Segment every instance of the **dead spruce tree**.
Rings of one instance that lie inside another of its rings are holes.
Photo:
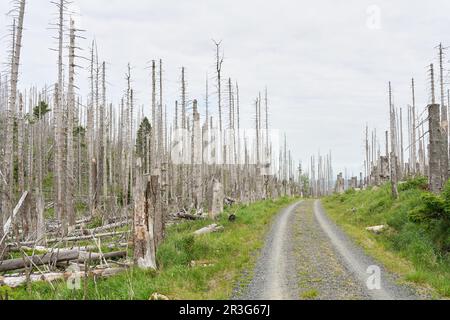
[[[442,189],[444,181],[443,168],[447,166],[442,162],[445,157],[441,154],[445,151],[443,140],[444,133],[442,131],[442,126],[440,110],[440,105],[436,104],[435,91],[434,64],[430,64],[431,104],[428,106],[429,128],[430,141],[429,150],[429,176],[430,190],[435,193],[439,193]]]
[[[97,162],[95,148],[95,121],[97,93],[96,86],[96,69],[95,71],[96,57],[95,53],[96,44],[94,40],[91,45],[90,58],[90,66],[89,71],[90,75],[89,79],[90,83],[90,89],[89,100],[87,110],[87,125],[86,123],[88,157],[87,161],[88,171],[88,194],[89,212],[91,216],[98,216],[97,206],[98,202],[97,183]]]
[[[389,82],[389,94],[390,116],[390,126],[391,148],[390,161],[391,175],[392,195],[394,199],[398,199],[398,181],[397,172],[398,164],[396,152],[397,143],[396,132],[396,124],[395,126],[396,121],[395,110],[392,99],[392,89],[391,82]]]
[[[416,133],[417,131],[416,110],[415,84],[414,78],[413,80],[412,78],[411,88],[412,92],[411,123],[411,137],[410,144],[412,159],[411,157],[412,171],[413,175],[414,175],[418,172],[417,163],[417,137]]]
[[[219,124],[219,129],[221,133],[223,131],[222,112],[222,88],[221,84],[222,80],[222,68],[224,60],[224,59],[221,55],[220,50],[221,42],[222,41],[218,42],[214,40],[213,41],[216,47],[216,66],[217,86],[218,102]]]
[[[445,183],[449,178],[449,149],[448,142],[449,144],[448,119],[448,108],[445,102],[444,77],[444,50],[441,42],[439,46],[439,67],[440,72],[439,76],[440,90],[440,99],[441,103],[440,105],[441,113],[441,117],[440,121],[441,125],[442,142],[441,163],[441,172],[443,183]]]
[[[66,166],[67,182],[65,195],[66,199],[66,211],[69,226],[75,226],[74,196],[74,187],[75,183],[74,170],[74,144],[73,133],[74,129],[75,97],[75,44],[76,32],[74,19],[70,19],[69,52],[69,73],[68,84],[67,99],[68,103],[67,108],[67,162]]]
[[[14,185],[14,178],[13,174],[14,170],[14,146],[13,142],[14,128],[14,113],[16,106],[17,92],[17,88],[19,77],[19,69],[22,45],[23,27],[24,23],[26,0],[18,0],[17,3],[18,7],[17,20],[17,26],[14,22],[12,33],[11,65],[9,98],[6,113],[6,132],[5,141],[8,141],[5,146],[5,151],[3,164],[3,175],[6,182],[6,190],[3,190],[2,205],[2,213],[0,229],[0,260],[2,259],[5,249],[4,242],[3,225],[12,213],[12,209],[14,198],[13,183]]]
[[[101,102],[100,97],[99,89],[96,90],[97,94],[97,109],[98,119],[96,127],[97,157],[97,175],[96,179],[97,183],[96,187],[98,198],[102,200],[101,203],[105,204],[106,199],[105,194],[104,185],[106,176],[105,169],[106,169],[105,164],[106,157],[105,154],[105,120],[106,98],[106,86],[104,82],[106,77],[105,72],[105,63],[103,62],[100,69],[97,57],[97,72],[96,83],[97,89],[100,85],[100,72],[102,81],[101,88]],[[103,211],[104,213],[104,206]]]
[[[61,223],[61,231],[62,235],[67,235],[69,226],[66,208],[65,193],[66,184],[65,163],[65,136],[66,128],[64,118],[64,104],[63,63],[64,20],[66,7],[66,0],[60,0],[56,5],[59,11],[59,20],[57,24],[58,32],[58,50],[58,70],[57,83],[55,87],[55,99],[54,103],[55,115],[55,163],[54,167],[55,177],[55,211],[58,218]]]

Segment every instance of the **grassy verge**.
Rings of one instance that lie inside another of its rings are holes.
[[[400,186],[400,197],[396,200],[392,199],[389,185],[359,192],[351,191],[341,195],[335,195],[324,199],[323,203],[330,217],[348,233],[370,255],[385,265],[388,270],[399,275],[402,281],[412,284],[418,289],[423,289],[425,294],[430,294],[435,298],[450,298],[450,257],[448,245],[450,237],[450,231],[447,219],[442,216],[436,216],[436,201],[445,206],[445,201],[439,196],[435,196],[424,190],[424,184],[417,181],[411,181]],[[365,230],[368,226],[387,225],[388,229],[380,235],[373,234]]]
[[[266,201],[244,207],[229,208],[219,223],[226,228],[224,232],[197,237],[192,236],[193,232],[210,224],[210,221],[188,222],[170,227],[165,241],[158,251],[157,258],[160,270],[156,272],[150,272],[134,269],[109,279],[94,281],[90,279],[87,283],[86,298],[98,300],[126,300],[130,299],[147,300],[154,293],[159,293],[167,296],[171,299],[191,299],[196,300],[227,299],[231,297],[234,286],[244,270],[252,270],[256,259],[255,252],[262,247],[265,235],[272,220],[278,211],[295,200],[286,198],[275,201]],[[10,299],[42,299],[46,300],[71,299],[82,299],[85,292],[81,284],[82,290],[69,290],[64,282],[59,282],[51,286],[45,283],[33,283],[30,288],[18,288],[9,292]],[[237,211],[237,219],[234,223],[227,220],[228,213]]]

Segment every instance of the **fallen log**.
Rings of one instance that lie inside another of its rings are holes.
[[[85,230],[85,234],[87,235],[92,234],[96,234],[110,230],[120,228],[128,225],[132,222],[130,220],[126,220],[124,221],[123,221],[111,224],[96,228],[92,229]]]
[[[152,301],[168,301],[170,300],[167,296],[157,293],[153,293],[155,294],[152,294],[149,300]]]
[[[58,232],[61,227],[61,225],[60,221],[56,220],[48,220],[46,221],[47,227],[48,229],[55,230],[54,232]],[[79,229],[81,228],[91,221],[92,221],[93,218],[91,217],[87,217],[76,221],[72,228]]]
[[[90,260],[94,261],[101,260],[106,259],[104,260],[118,258],[123,258],[127,256],[127,252],[125,251],[121,251],[108,253],[104,254],[98,253],[85,252],[81,251],[78,259],[78,263],[83,263]]]
[[[178,219],[182,219],[194,221],[199,220],[204,220],[206,219],[204,216],[198,215],[189,214],[184,212],[180,212],[178,213],[172,214],[172,217]]]
[[[48,244],[63,242],[73,242],[87,240],[92,240],[95,238],[99,238],[112,237],[119,236],[131,233],[131,231],[125,231],[121,232],[112,232],[108,233],[98,234],[83,236],[76,236],[61,238],[50,239],[45,241]],[[35,243],[35,241],[31,241],[29,242],[23,242],[19,244],[22,246],[33,246]],[[10,245],[13,247],[16,245],[12,244]]]
[[[386,227],[385,225],[381,225],[379,226],[375,226],[366,228],[366,231],[372,232],[376,234],[381,234],[384,230],[385,232]]]
[[[81,278],[85,277],[85,272],[66,272],[62,273],[48,273],[40,275],[31,275],[28,280],[33,283],[36,282],[42,282],[42,281],[51,283],[55,281],[62,280],[67,281],[68,279]],[[99,269],[90,271],[88,274],[89,277],[100,277],[105,278],[109,277],[114,276],[127,270],[126,268],[108,268],[106,269]],[[16,288],[21,286],[27,283],[27,276],[18,276],[16,277],[0,277],[0,286],[7,286],[11,288]]]
[[[75,250],[71,251],[50,253],[42,255],[37,255],[30,257],[9,260],[5,260],[0,262],[0,272],[12,271],[13,270],[22,269],[31,265],[41,266],[42,265],[53,264],[53,265],[59,262],[69,261],[78,259],[80,254],[79,250]]]
[[[31,252],[36,252],[41,254],[55,252],[59,251],[59,252],[76,250],[88,252],[98,250],[98,245],[89,245],[87,246],[75,246],[63,248],[51,248],[40,246],[12,246],[8,247],[10,252],[24,252],[22,251]],[[128,243],[109,243],[102,246],[112,250],[122,248],[126,248],[131,245]]]
[[[88,261],[96,261],[102,259],[108,259],[121,257],[125,257],[128,253],[124,251],[120,252],[115,252],[102,255],[98,253],[90,253],[84,252],[77,250],[70,250],[72,251],[54,252],[48,253],[41,255],[36,255],[31,257],[27,257],[16,259],[0,261],[0,272],[4,272],[16,270],[21,269],[32,266],[52,265],[56,265],[57,263],[73,261],[83,262]]]
[[[97,246],[92,245],[90,246],[82,246],[78,247],[76,246],[68,248],[49,248],[41,246],[37,246],[33,247],[23,246],[20,248],[14,248],[16,252],[17,251],[26,251],[30,252],[49,253],[62,252],[75,250],[82,251],[93,251],[97,249]]]
[[[194,233],[195,236],[198,236],[207,234],[212,233],[221,232],[225,229],[223,228],[225,227],[219,226],[217,224],[213,224],[209,226],[201,229],[195,232]]]
[[[25,276],[11,276],[9,277],[0,277],[0,286],[7,286],[11,288],[16,288],[27,283],[27,277]],[[30,275],[29,280],[30,282],[34,282],[43,281],[51,282],[62,279],[64,278],[64,274],[60,273],[46,273],[48,274],[38,275]]]

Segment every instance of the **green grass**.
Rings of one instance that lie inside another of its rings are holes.
[[[301,298],[304,300],[314,300],[318,298],[319,294],[319,293],[316,289],[312,289],[312,290],[307,291],[301,294]]]
[[[245,207],[236,207],[228,209],[219,222],[225,228],[224,232],[195,237],[191,234],[195,231],[212,223],[210,221],[188,222],[173,226],[168,229],[166,240],[158,250],[157,257],[159,268],[157,272],[144,271],[137,269],[132,269],[113,278],[87,281],[86,299],[97,300],[127,300],[131,299],[146,300],[154,293],[159,293],[167,296],[171,299],[187,299],[202,300],[217,299],[221,300],[230,298],[235,285],[240,280],[244,270],[252,270],[256,260],[256,253],[263,245],[264,237],[273,218],[279,210],[295,200],[283,198],[277,201],[265,201]],[[51,284],[39,283],[32,284],[30,288],[19,288],[9,292],[9,299],[40,299],[49,300],[72,299],[83,299],[84,292],[83,285],[81,290],[69,290],[64,282]],[[237,211],[237,219],[234,223],[227,220],[228,213]],[[195,266],[191,266],[192,261],[198,262]]]
[[[400,275],[402,281],[411,283],[419,289],[423,289],[426,294],[430,294],[435,298],[450,298],[450,254],[448,250],[448,239],[450,232],[446,218],[435,213],[443,211],[435,203],[445,205],[448,201],[425,191],[423,179],[409,181],[399,186],[400,194],[397,200],[392,199],[390,185],[357,192],[350,191],[342,195],[334,195],[324,199],[323,203],[330,217],[348,233],[370,255],[385,265],[390,271]],[[387,225],[388,229],[380,235],[373,234],[365,230],[368,226]]]

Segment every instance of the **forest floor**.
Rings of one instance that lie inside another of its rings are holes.
[[[165,241],[159,249],[157,255],[158,271],[144,271],[134,268],[108,279],[87,280],[81,279],[81,286],[77,289],[70,289],[65,281],[61,281],[50,284],[46,283],[35,283],[15,289],[0,287],[0,296],[7,296],[12,300],[147,300],[155,293],[166,296],[172,300],[186,299],[191,300],[226,300],[231,297],[235,284],[241,277],[243,271],[253,269],[257,259],[257,254],[264,244],[264,238],[274,218],[280,210],[298,200],[290,198],[285,198],[275,201],[265,201],[247,206],[238,206],[228,207],[220,220],[215,223],[224,227],[224,232],[197,236],[192,235],[196,231],[214,222],[207,221],[186,222],[169,227]],[[229,214],[236,214],[236,221],[230,222],[228,218]]]
[[[403,284],[398,283],[398,278],[386,270],[381,264],[364,253],[362,249],[353,243],[326,215],[319,201],[307,200],[291,206],[281,212],[275,221],[268,236],[255,270],[253,279],[246,288],[238,288],[235,292],[235,298],[255,300],[263,299],[274,300],[286,299],[295,300],[381,300],[420,299],[415,290]],[[373,266],[378,266],[381,277],[381,286],[371,291],[367,283],[373,273],[368,273]]]

